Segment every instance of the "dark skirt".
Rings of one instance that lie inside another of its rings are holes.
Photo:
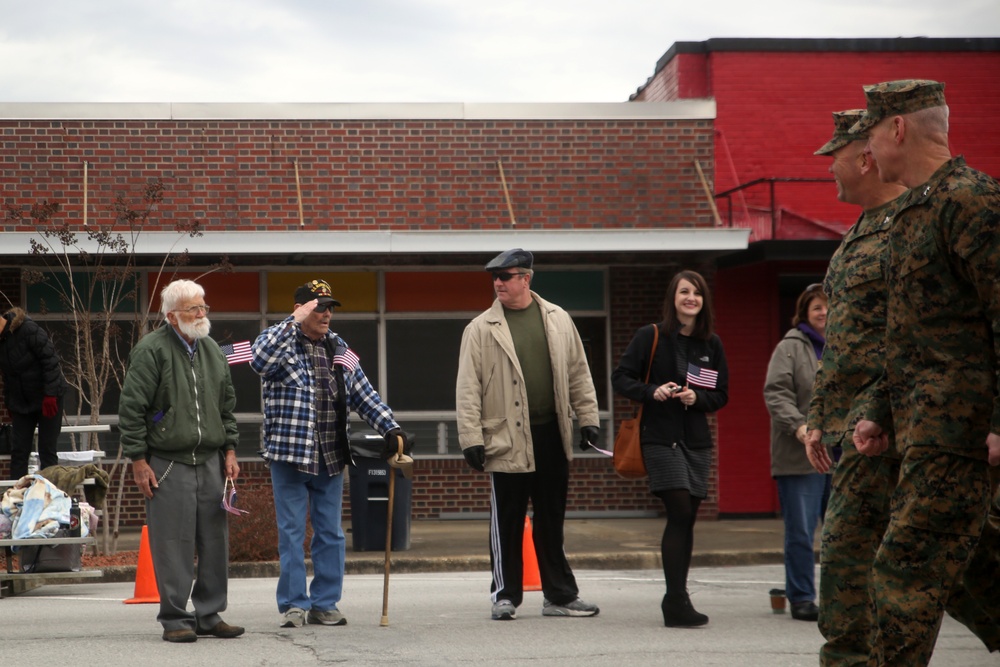
[[[675,446],[655,444],[642,444],[642,454],[648,474],[650,492],[654,494],[661,491],[684,489],[688,490],[692,496],[703,499],[707,497],[709,475],[713,457],[711,448],[697,449],[692,450],[680,444]]]

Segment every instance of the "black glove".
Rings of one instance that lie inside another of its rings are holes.
[[[475,445],[467,448],[463,450],[463,454],[470,467],[481,472],[485,471],[485,461],[486,463],[485,448],[483,445]]]
[[[398,441],[397,436],[402,436],[404,440],[404,454],[408,454],[409,444],[409,440],[399,427],[390,430],[383,436],[385,443],[382,455],[383,460],[387,460],[398,452]]]
[[[599,439],[599,428],[592,426],[582,426],[580,430],[581,432],[581,439],[578,447],[583,451],[587,451],[594,445],[596,445]]]

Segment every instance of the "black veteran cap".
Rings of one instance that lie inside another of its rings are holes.
[[[833,138],[813,153],[816,155],[828,155],[855,141],[865,140],[865,135],[852,133],[851,129],[861,118],[865,111],[864,109],[854,109],[833,113],[834,129]]]
[[[946,105],[944,91],[945,84],[929,80],[910,79],[885,82],[864,87],[867,103],[866,113],[850,130],[854,133],[865,133],[886,117],[912,113],[923,109],[944,106]]]
[[[503,252],[494,258],[485,266],[485,270],[490,271],[494,271],[517,268],[528,269],[532,269],[533,257],[531,252],[519,248],[515,248]]]
[[[341,303],[332,297],[332,292],[329,283],[323,280],[312,280],[296,289],[294,297],[296,304],[304,304],[314,299],[318,300],[318,305],[324,305],[341,306]]]

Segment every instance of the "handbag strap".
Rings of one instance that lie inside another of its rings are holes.
[[[654,328],[654,336],[649,361],[647,367],[647,371],[644,382],[648,384],[650,375],[656,348],[657,348],[659,335],[659,328],[655,323],[652,325]],[[641,401],[638,409],[635,414],[635,418],[641,418],[643,404]]]
[[[653,358],[658,344],[659,330],[658,326],[654,323],[652,326],[654,327],[654,336],[649,361],[647,367],[647,372],[645,378],[645,382],[648,383],[651,372],[653,362]]]

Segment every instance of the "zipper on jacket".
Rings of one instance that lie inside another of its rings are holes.
[[[197,454],[197,449],[200,445],[202,441],[201,410],[197,384],[198,378],[194,364],[194,357],[190,357],[190,365],[192,377],[196,412],[196,419],[198,435],[198,439],[192,453],[192,465],[198,465]]]

